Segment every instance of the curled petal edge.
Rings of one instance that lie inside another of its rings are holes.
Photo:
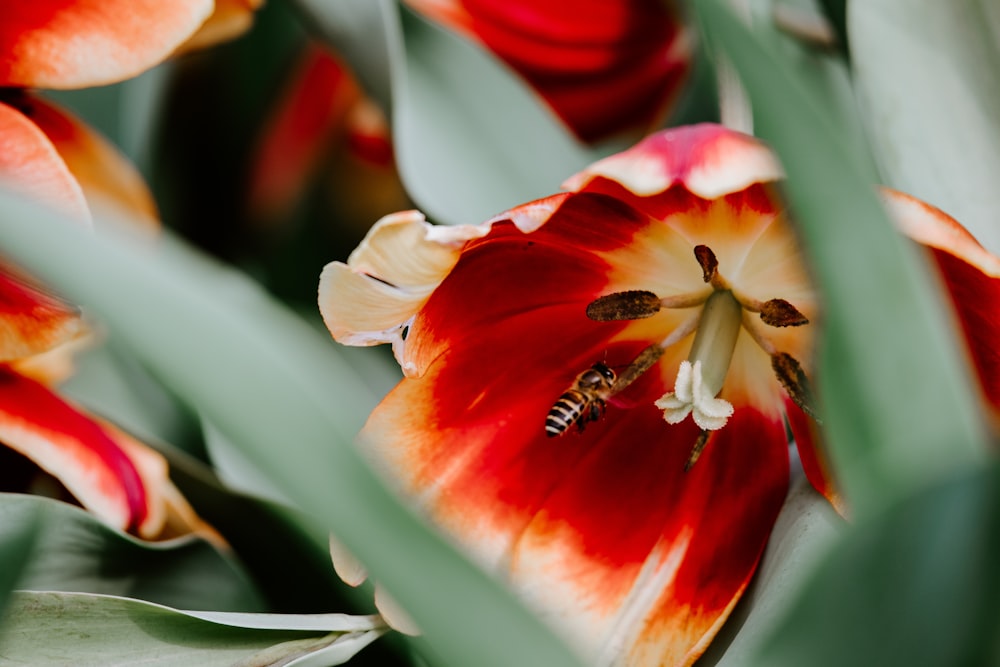
[[[562,186],[566,191],[584,191],[594,179],[601,177],[616,182],[637,196],[644,197],[661,193],[678,183],[697,196],[708,199],[743,190],[755,183],[776,181],[784,178],[784,172],[774,153],[763,143],[752,137],[715,124],[706,123],[675,128],[651,135],[631,148],[598,161],[566,180]]]
[[[1000,277],[1000,259],[982,246],[969,231],[958,222],[942,211],[912,196],[883,186],[878,190],[882,201],[891,217],[899,229],[910,238],[924,245],[939,249],[961,259],[991,277]]]
[[[345,263],[333,262],[324,267],[320,280],[318,303],[325,323],[335,340],[345,345],[366,346],[389,343],[404,372],[409,376],[417,373],[416,365],[405,358],[404,351],[407,326],[456,264],[466,243],[485,236],[495,222],[510,221],[524,233],[535,231],[545,223],[569,195],[564,193],[518,206],[479,225],[436,226],[427,222],[422,212],[412,210],[391,214],[380,219]]]

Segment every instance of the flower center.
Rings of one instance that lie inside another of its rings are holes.
[[[702,306],[698,314],[677,326],[661,341],[646,348],[621,374],[611,392],[618,393],[657,363],[664,350],[695,332],[689,356],[679,367],[673,389],[655,402],[669,424],[679,424],[690,415],[702,432],[694,445],[686,467],[692,466],[708,442],[709,434],[724,427],[735,408],[719,396],[728,375],[741,330],[746,331],[754,342],[770,356],[776,378],[794,402],[815,418],[808,381],[799,363],[790,355],[777,349],[767,333],[767,327],[804,326],[809,320],[794,306],[783,298],[761,302],[742,294],[720,273],[718,260],[709,246],[699,245],[694,248],[694,255],[702,270],[704,282],[711,288],[685,294],[662,296],[650,291],[633,290],[601,296],[588,306],[587,316],[596,321],[630,320],[652,317],[662,310]],[[750,315],[755,313],[759,315],[759,322]]]

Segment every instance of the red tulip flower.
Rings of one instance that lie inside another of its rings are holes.
[[[570,5],[552,0],[406,0],[415,10],[482,45],[521,75],[533,87],[581,140],[592,142],[633,130],[647,131],[662,119],[678,93],[692,58],[692,38],[679,19],[677,12],[665,0],[629,0],[614,2],[587,0]]]
[[[820,305],[805,259],[776,187],[782,173],[774,155],[756,139],[707,123],[656,133],[625,152],[600,161],[565,182],[566,192],[516,207],[479,226],[434,227],[412,210],[382,219],[347,262],[327,265],[320,282],[320,309],[335,340],[352,345],[390,343],[406,376],[373,412],[362,434],[376,464],[404,495],[489,569],[498,573],[581,654],[597,664],[689,665],[701,654],[747,587],[786,495],[789,481],[788,420],[810,481],[831,500],[840,502],[822,451],[821,430],[810,388]],[[995,351],[1000,264],[948,216],[900,193],[885,194],[904,231],[926,246],[951,292],[986,394],[996,406],[1000,397]]]

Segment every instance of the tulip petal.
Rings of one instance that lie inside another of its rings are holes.
[[[78,220],[90,222],[90,215],[82,189],[51,141],[30,117],[33,113],[33,100],[26,97],[19,97],[11,102],[17,104],[16,108],[8,103],[0,102],[0,183],[30,197],[36,198]]]
[[[754,138],[718,125],[708,123],[675,128],[652,135],[629,149],[596,162],[563,183],[563,188],[572,191],[592,191],[619,194],[621,188],[608,188],[610,180],[638,197],[647,197],[664,192],[676,184],[681,184],[690,192],[706,199],[740,191],[755,183],[775,181],[784,175],[774,154],[762,143]]]
[[[631,0],[609,3],[602,0],[587,0],[575,3],[570,13],[562,2],[498,2],[494,0],[409,0],[410,5],[423,14],[478,41],[522,75],[583,141],[593,141],[636,128],[646,130],[654,125],[674,98],[687,71],[692,43],[671,6],[660,0]]]
[[[123,530],[136,529],[144,523],[149,515],[146,490],[141,477],[133,462],[111,438],[95,423],[82,415],[41,384],[3,369],[0,373],[0,441],[27,457],[55,477],[88,509],[108,524]]]
[[[967,230],[945,213],[908,195],[887,188],[882,190],[882,198],[897,225],[910,237],[930,248],[964,335],[971,363],[974,368],[987,403],[991,406],[994,425],[1000,425],[1000,351],[996,343],[1000,333],[1000,259],[981,246]]]
[[[80,313],[78,309],[34,285],[31,281],[7,267],[0,265],[0,362],[11,362],[44,353],[85,333],[86,329],[80,318]]]
[[[0,86],[56,88],[75,88],[108,84],[134,76],[162,61],[194,33],[213,12],[213,0],[176,0],[169,2],[158,0],[6,0],[0,25]]]
[[[137,222],[149,229],[159,229],[158,211],[151,192],[136,167],[109,141],[64,110],[49,102],[33,97],[30,101],[32,111],[31,119],[51,142],[82,189],[91,213],[99,220],[105,216]]]
[[[254,12],[263,5],[263,0],[215,0],[214,9],[208,19],[203,23],[195,34],[179,47],[178,53],[183,53],[209,46],[238,37],[251,28],[253,24]]]
[[[603,195],[582,194],[563,199],[556,213],[527,235],[510,221],[494,220],[487,236],[467,242],[458,261],[412,319],[405,358],[421,371],[398,385],[371,415],[362,435],[378,465],[405,493],[487,567],[501,572],[588,657],[600,657],[631,649],[628,664],[688,664],[700,653],[748,582],[785,494],[788,476],[787,445],[782,416],[746,407],[737,410],[726,427],[714,435],[691,472],[684,469],[701,430],[691,421],[669,427],[653,404],[667,389],[680,362],[674,350],[608,405],[604,418],[552,440],[545,432],[546,414],[578,373],[598,361],[621,369],[650,342],[625,333],[629,322],[596,322],[586,317],[586,305],[606,289],[615,251],[631,244],[652,224],[647,217]],[[700,267],[691,259],[691,274],[700,281]]]

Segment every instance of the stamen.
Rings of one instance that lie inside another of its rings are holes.
[[[658,344],[653,344],[644,349],[635,359],[619,376],[612,388],[612,394],[616,394],[622,391],[653,366],[660,358],[664,352],[665,348]]]
[[[818,423],[822,423],[815,407],[815,401],[808,378],[797,360],[789,354],[781,352],[772,355],[772,367],[778,380],[795,404]]]
[[[713,251],[707,245],[698,245],[694,247],[694,254],[702,269],[703,273],[703,279],[705,283],[710,283],[716,274],[718,266],[718,261]]]
[[[790,303],[783,299],[772,299],[763,303],[760,309],[760,316],[762,321],[766,324],[776,327],[799,326],[808,324],[809,320],[797,309]]]
[[[699,458],[707,444],[711,432],[707,430],[702,430],[699,435],[694,444],[687,460],[685,464],[684,471],[689,472],[693,467]]]
[[[616,321],[642,319],[650,317],[661,310],[661,299],[653,292],[641,290],[629,290],[610,294],[597,298],[587,306],[586,313],[589,319],[597,321]]]

